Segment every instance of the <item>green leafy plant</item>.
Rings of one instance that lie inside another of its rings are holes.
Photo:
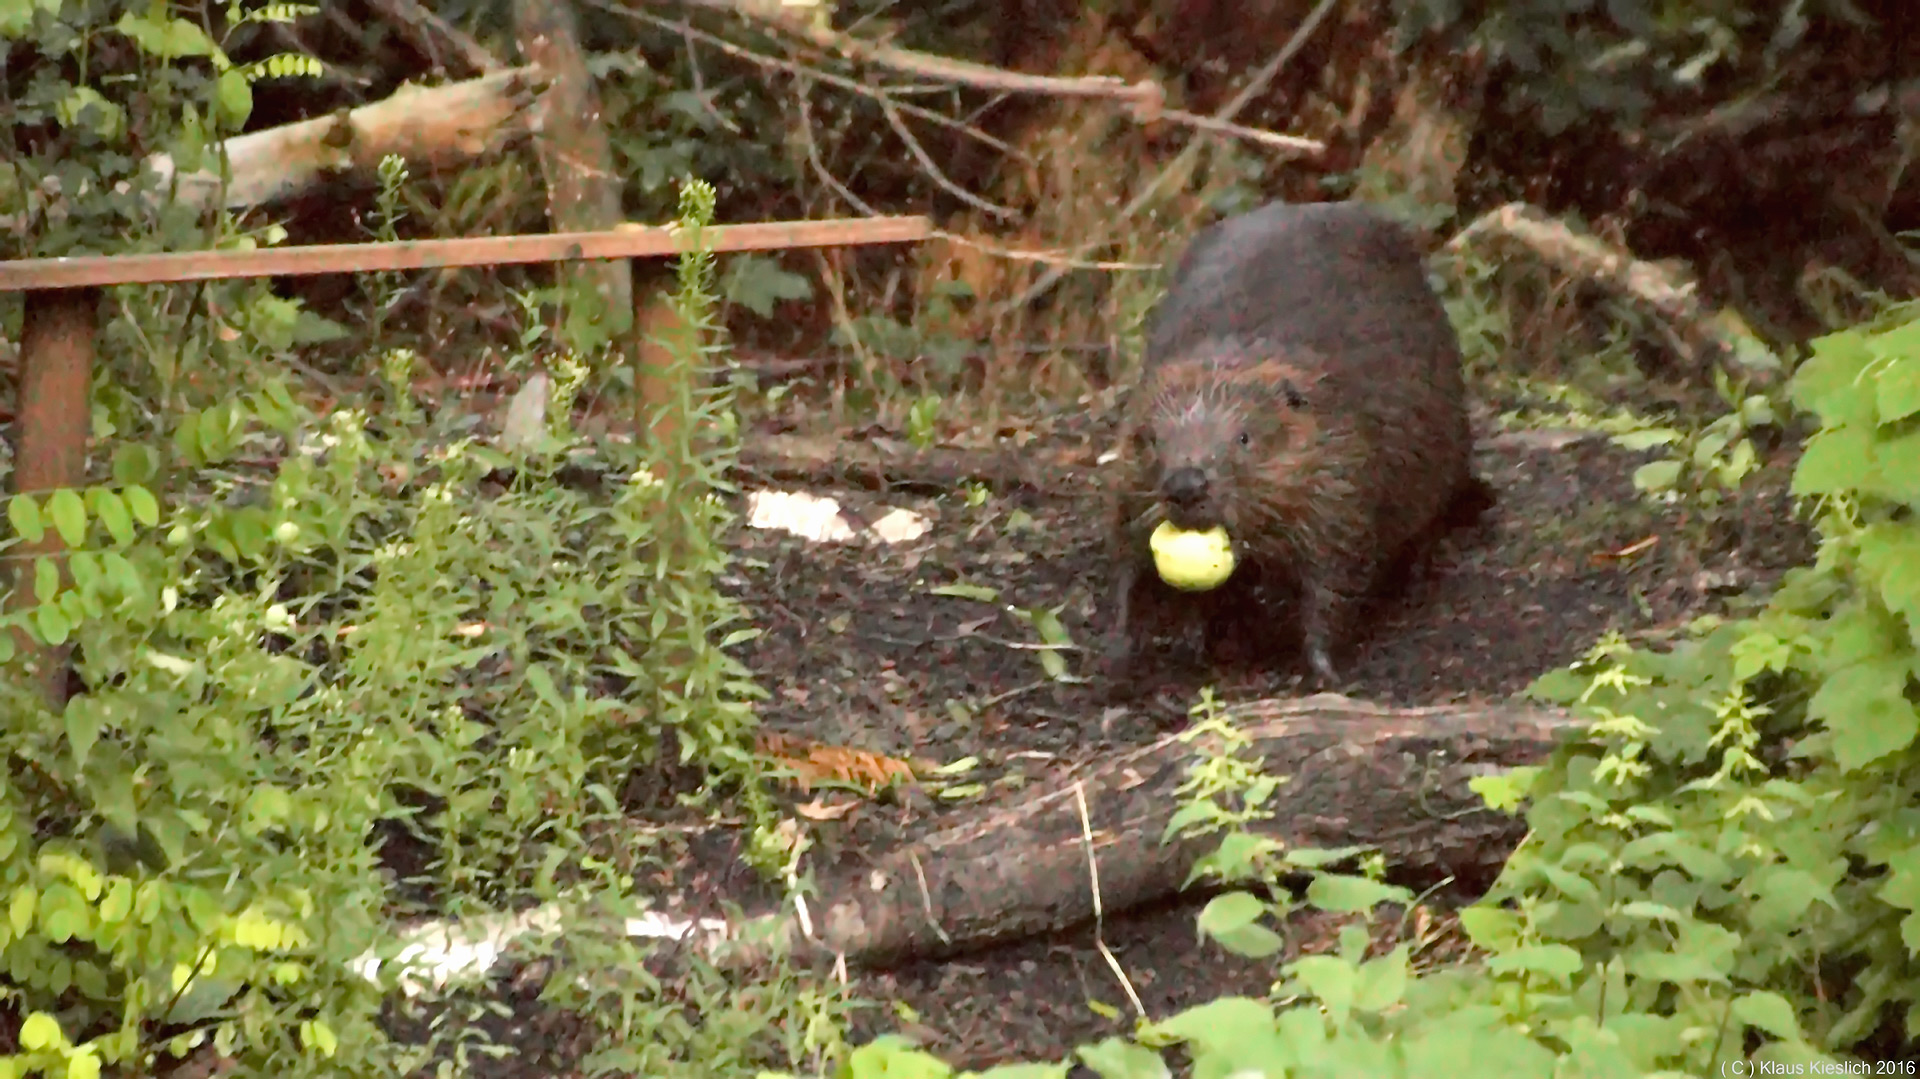
[[[1668,456],[1642,464],[1633,475],[1635,488],[1651,496],[1685,498],[1712,510],[1728,495],[1738,490],[1760,463],[1751,435],[1757,428],[1779,424],[1774,398],[1762,393],[1738,392],[1724,369],[1715,369],[1715,391],[1729,409],[1693,433],[1671,426],[1635,424],[1614,434],[1613,443],[1633,451],[1667,446]]]
[[[709,352],[683,356],[680,439],[663,446],[589,442],[571,428],[570,402],[608,367],[607,352],[557,350],[544,432],[520,446],[490,446],[449,410],[425,410],[412,396],[417,355],[395,344],[369,358],[380,418],[350,402],[316,412],[289,353],[327,340],[324,323],[258,281],[126,287],[109,294],[93,396],[97,470],[83,487],[8,498],[9,548],[58,534],[68,553],[29,560],[0,619],[0,652],[20,641],[67,649],[75,692],[55,707],[12,658],[0,691],[9,765],[0,806],[0,954],[9,969],[8,1074],[147,1071],[200,1052],[242,1072],[394,1074],[416,1066],[421,1051],[392,1041],[379,1020],[393,977],[392,922],[398,914],[470,915],[568,897],[571,908],[624,903],[645,850],[591,838],[622,818],[618,789],[669,751],[706,772],[697,797],[734,786],[769,831],[746,744],[757,688],[729,650],[751,633],[717,585],[731,515],[720,479],[739,428],[726,393],[693,376]],[[6,161],[4,214],[28,214],[37,254],[277,243],[277,229],[240,233],[231,217],[173,204],[124,147],[166,148],[178,170],[220,169],[215,138],[238,127],[244,81],[266,70],[225,64],[204,27],[147,4],[5,8],[17,45],[74,62],[33,66],[8,88],[18,123],[63,125],[63,141],[34,143]],[[710,330],[711,262],[697,241],[714,208],[711,187],[687,187],[681,315]],[[740,1057],[769,1063],[834,1043],[816,1030],[811,1042],[752,1041]],[[404,169],[384,163],[376,233],[391,236]],[[528,298],[523,347],[548,348],[541,298]],[[790,986],[767,997],[768,1014],[797,1014]]]

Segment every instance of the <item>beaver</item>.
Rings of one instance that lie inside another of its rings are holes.
[[[1475,520],[1493,501],[1492,490],[1471,471],[1472,441],[1458,339],[1428,280],[1414,239],[1402,226],[1359,203],[1272,204],[1220,221],[1197,233],[1176,266],[1166,293],[1149,316],[1142,374],[1124,413],[1119,470],[1109,492],[1109,545],[1115,571],[1106,665],[1118,691],[1128,687],[1147,624],[1169,614],[1190,636],[1221,610],[1221,600],[1265,596],[1270,585],[1284,586],[1294,596],[1300,643],[1312,675],[1329,687],[1338,680],[1332,657],[1355,637],[1357,605],[1396,567],[1406,567],[1441,531]],[[1177,593],[1158,578],[1147,543],[1151,530],[1164,519],[1185,530],[1225,526],[1236,552],[1233,577],[1213,593]]]

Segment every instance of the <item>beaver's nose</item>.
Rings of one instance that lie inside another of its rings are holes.
[[[1168,501],[1180,506],[1190,506],[1203,500],[1208,493],[1208,480],[1200,468],[1188,467],[1173,471],[1164,477],[1161,486],[1162,494]]]

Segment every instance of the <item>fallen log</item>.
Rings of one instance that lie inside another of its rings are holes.
[[[1174,896],[1198,859],[1215,848],[1218,838],[1160,843],[1191,761],[1220,750],[1206,738],[1187,743],[1172,735],[1091,764],[1050,784],[1009,797],[894,851],[852,855],[815,871],[815,891],[800,915],[763,911],[737,939],[716,949],[725,962],[752,962],[769,938],[794,946],[812,945],[853,964],[878,968],[911,959],[933,959],[1082,924],[1096,914],[1089,855],[1097,859],[1100,910],[1106,915]],[[1396,879],[1492,875],[1503,863],[1526,830],[1521,818],[1488,809],[1467,784],[1474,777],[1542,760],[1558,741],[1586,726],[1566,713],[1505,703],[1391,710],[1331,693],[1299,699],[1250,702],[1228,708],[1270,774],[1287,777],[1269,803],[1275,815],[1256,829],[1292,848],[1325,849],[1360,845],[1380,851]]]

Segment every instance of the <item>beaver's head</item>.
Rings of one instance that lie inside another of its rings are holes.
[[[1204,530],[1221,524],[1237,537],[1247,528],[1262,529],[1293,500],[1289,489],[1315,467],[1318,424],[1313,415],[1315,381],[1303,366],[1236,343],[1208,342],[1158,367],[1142,390],[1148,394],[1148,420],[1140,431],[1148,459],[1157,463],[1157,513],[1183,529]]]

